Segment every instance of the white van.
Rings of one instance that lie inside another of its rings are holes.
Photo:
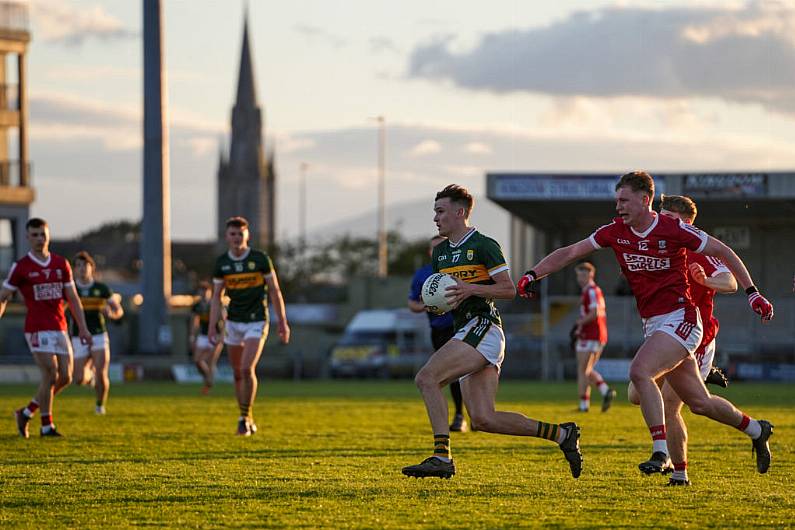
[[[385,378],[403,376],[412,377],[424,363],[432,352],[428,319],[424,314],[415,314],[406,308],[385,310],[365,310],[358,312],[346,327],[343,336],[331,350],[329,369],[332,377],[360,377],[373,376]]]

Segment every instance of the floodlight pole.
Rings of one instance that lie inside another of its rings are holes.
[[[382,114],[375,118],[379,125],[378,160],[378,278],[386,278],[388,274],[388,254],[386,224],[385,199],[385,177],[386,133],[385,118]]]
[[[144,122],[143,185],[144,190],[143,203],[142,236],[140,248],[143,263],[142,276],[143,304],[139,313],[139,352],[152,354],[167,351],[171,342],[167,305],[171,292],[170,214],[169,209],[169,162],[166,95],[167,84],[165,78],[162,42],[162,0],[143,0]]]

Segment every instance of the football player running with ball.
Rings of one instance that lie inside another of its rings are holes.
[[[448,287],[456,335],[434,353],[416,376],[415,381],[423,397],[434,435],[433,455],[417,465],[404,467],[402,471],[406,476],[451,478],[456,471],[450,450],[450,433],[448,423],[448,404],[441,387],[459,379],[463,398],[474,430],[518,436],[541,437],[558,444],[569,464],[572,475],[579,478],[582,467],[582,456],[579,446],[580,428],[574,423],[552,424],[530,419],[519,413],[495,410],[495,399],[499,381],[500,368],[504,358],[505,340],[499,313],[494,304],[493,299],[513,299],[516,292],[502,251],[498,243],[468,225],[474,201],[466,188],[451,184],[435,195],[434,219],[440,235],[449,238],[433,248],[432,260],[434,272],[446,273],[456,278],[456,285]]]

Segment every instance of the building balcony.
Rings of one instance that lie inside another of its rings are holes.
[[[29,23],[29,12],[27,4],[11,1],[0,1],[0,39],[27,42],[30,40]]]
[[[24,166],[26,170],[24,176],[21,170],[23,167],[19,160],[13,161],[0,161],[0,204],[6,204],[23,205],[30,204],[34,198],[34,194],[33,189],[30,185],[31,165],[28,161]]]

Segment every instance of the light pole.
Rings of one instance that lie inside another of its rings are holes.
[[[382,114],[374,118],[379,124],[378,163],[378,275],[379,278],[386,278],[388,274],[388,255],[386,225],[385,198],[385,156],[386,147],[385,143],[386,137],[385,117]]]
[[[306,225],[307,211],[306,207],[307,203],[306,188],[306,174],[309,167],[309,164],[305,162],[301,162],[299,167],[300,171],[299,196],[299,232],[300,250],[302,258],[305,250],[306,240]]]

